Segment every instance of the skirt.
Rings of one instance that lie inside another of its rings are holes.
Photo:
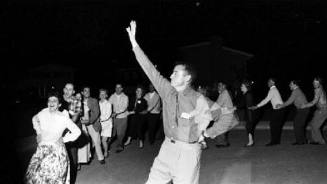
[[[89,162],[91,158],[91,148],[89,140],[87,141],[89,142],[87,142],[82,146],[78,148],[78,163],[89,163]],[[82,135],[86,137],[89,137],[87,129],[85,125],[83,123],[82,128]]]
[[[110,137],[112,136],[112,132],[113,126],[112,119],[110,119],[110,120],[102,122],[101,123],[101,128],[102,126],[101,131],[101,136],[106,137]]]
[[[36,152],[33,155],[28,166],[25,177],[25,183],[30,184],[69,184],[70,177],[69,176],[69,160],[65,146],[62,142],[58,143],[40,143],[37,148]]]
[[[209,137],[213,139],[214,138],[230,130],[239,124],[239,121],[237,116],[232,113],[229,114],[221,115],[218,120],[219,121],[214,122],[213,126],[207,129],[206,132],[209,136]]]

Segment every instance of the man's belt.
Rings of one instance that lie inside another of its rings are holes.
[[[166,137],[169,141],[170,142],[174,144],[180,142],[180,143],[189,144],[194,144],[199,143],[197,141],[189,142],[181,141]]]

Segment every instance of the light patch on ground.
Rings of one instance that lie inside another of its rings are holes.
[[[249,162],[245,162],[247,163],[234,163],[230,166],[224,169],[224,173],[223,173],[221,181],[220,180],[219,184],[251,184],[251,163]]]

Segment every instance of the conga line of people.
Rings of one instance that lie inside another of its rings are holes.
[[[50,183],[54,181],[61,183],[75,183],[77,174],[81,168],[81,164],[89,163],[93,157],[91,149],[94,148],[96,157],[100,164],[105,164],[110,150],[110,145],[116,140],[116,154],[124,151],[136,138],[138,147],[142,149],[144,147],[146,138],[145,133],[148,128],[148,138],[150,145],[156,141],[156,134],[161,124],[165,135],[159,153],[154,160],[146,184],[171,182],[197,184],[199,179],[200,159],[202,151],[208,148],[206,142],[209,138],[217,140],[216,148],[229,147],[228,132],[241,122],[236,112],[240,110],[244,110],[244,119],[247,141],[243,146],[248,147],[255,147],[255,126],[259,122],[256,109],[270,103],[272,108],[269,122],[270,132],[270,139],[265,146],[273,146],[281,144],[281,136],[285,119],[285,107],[294,104],[296,111],[293,119],[295,139],[294,145],[301,145],[309,143],[315,145],[327,144],[321,129],[327,117],[327,101],[321,78],[317,77],[313,79],[314,98],[310,103],[301,89],[299,81],[291,79],[289,86],[292,92],[289,98],[284,102],[276,85],[276,79],[270,77],[267,82],[269,90],[267,96],[256,104],[252,92],[253,82],[249,80],[242,81],[239,87],[242,96],[236,102],[227,87],[227,82],[221,81],[217,85],[218,98],[214,101],[209,98],[206,90],[202,88],[194,89],[191,84],[195,79],[196,73],[193,67],[187,63],[180,63],[176,64],[170,77],[170,81],[162,76],[160,74],[141,48],[136,40],[136,22],[132,21],[126,29],[136,60],[151,82],[148,92],[139,84],[135,90],[135,97],[130,98],[124,92],[124,86],[120,83],[116,84],[114,93],[109,96],[107,89],[103,88],[99,89],[99,100],[91,97],[91,88],[87,86],[83,87],[81,92],[76,94],[73,83],[67,83],[63,90],[64,94],[49,93],[47,107],[43,109],[32,118],[33,127],[37,135],[38,147],[30,161],[25,178],[25,183]],[[306,124],[310,109],[313,105],[317,107],[309,124],[311,135],[310,139],[306,139]]]

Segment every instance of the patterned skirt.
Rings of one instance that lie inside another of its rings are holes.
[[[59,143],[43,143],[39,144],[36,151],[32,157],[29,164],[25,177],[25,183],[30,184],[69,184],[69,160],[66,149],[63,143],[61,142]]]
[[[213,139],[219,135],[220,135],[230,130],[239,124],[238,116],[237,116],[232,113],[230,114],[221,115],[218,120],[217,122],[216,120],[212,126],[206,130],[206,132],[209,136],[209,137]]]

